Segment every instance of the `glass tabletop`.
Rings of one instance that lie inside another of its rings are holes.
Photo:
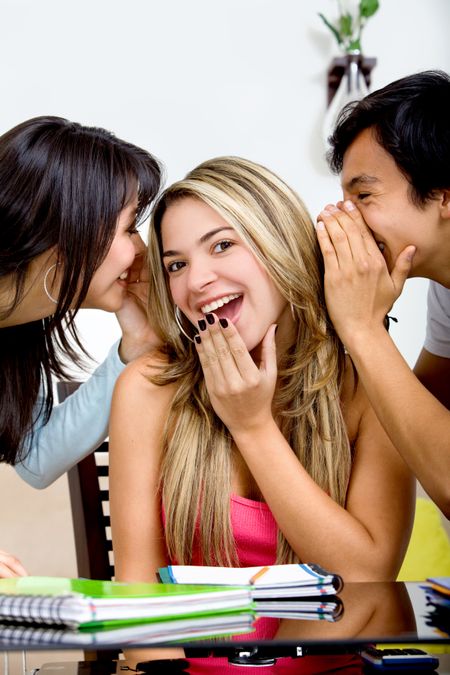
[[[131,626],[121,629],[93,631],[76,631],[35,626],[0,626],[0,651],[28,650],[77,649],[85,650],[124,649],[133,647],[166,646],[176,644],[186,648],[192,653],[203,654],[258,646],[262,648],[281,648],[296,653],[308,654],[345,651],[369,643],[424,643],[440,645],[450,644],[449,627],[433,623],[431,609],[426,600],[425,592],[420,583],[384,582],[346,583],[340,594],[338,602],[342,604],[342,612],[335,620],[296,618],[281,618],[262,616],[228,616],[226,624],[216,617],[203,617],[199,623],[189,620],[180,623],[160,621],[152,624]],[[231,629],[241,623],[237,632]]]

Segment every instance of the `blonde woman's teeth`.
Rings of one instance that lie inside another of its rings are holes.
[[[239,298],[241,294],[232,294],[223,297],[208,304],[202,306],[201,311],[205,314],[214,311],[235,299]]]
[[[124,272],[119,276],[120,281],[121,280],[126,280],[128,276],[128,270]]]

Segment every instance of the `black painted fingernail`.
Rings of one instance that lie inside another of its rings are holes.
[[[209,325],[210,323],[210,325],[214,324],[215,319],[213,314],[212,313],[208,313],[207,315],[206,313],[206,319]]]
[[[195,335],[194,338],[196,343],[199,344],[201,343],[201,339],[200,335]],[[206,329],[206,324],[205,327]]]
[[[219,320],[220,324],[224,329],[228,327],[228,323],[227,319],[223,318],[220,318]]]
[[[204,319],[200,319],[198,322],[199,327],[201,331],[207,330],[206,329],[206,323]]]

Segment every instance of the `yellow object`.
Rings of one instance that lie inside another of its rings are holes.
[[[418,498],[416,504],[416,511],[412,535],[406,555],[398,576],[398,581],[422,581],[431,576],[450,576],[450,540],[442,524],[440,512],[433,502],[424,498]]]
[[[416,504],[416,511],[412,534],[405,558],[398,576],[398,581],[425,581],[428,577],[445,576],[450,577],[450,541],[442,522],[439,510],[431,500],[424,498],[418,498]],[[426,644],[419,647],[433,653],[449,653],[450,649],[449,645],[442,645]],[[383,647],[391,648],[396,645],[383,645]],[[397,645],[404,648],[405,645]],[[418,645],[406,645],[414,647]]]

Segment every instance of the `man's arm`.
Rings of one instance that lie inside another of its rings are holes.
[[[450,412],[414,375],[383,326],[384,317],[400,294],[408,274],[414,250],[409,246],[400,255],[390,274],[383,257],[357,209],[353,208],[349,213],[339,210],[321,213],[317,229],[318,240],[324,257],[326,301],[330,316],[340,337],[352,358],[370,401],[381,423],[395,446],[427,492],[446,516],[450,519]]]
[[[365,338],[363,334],[346,345],[374,409],[379,419],[391,440],[418,479],[429,496],[435,501],[446,517],[450,519],[450,412],[421,383],[408,366],[388,334],[381,331]]]

